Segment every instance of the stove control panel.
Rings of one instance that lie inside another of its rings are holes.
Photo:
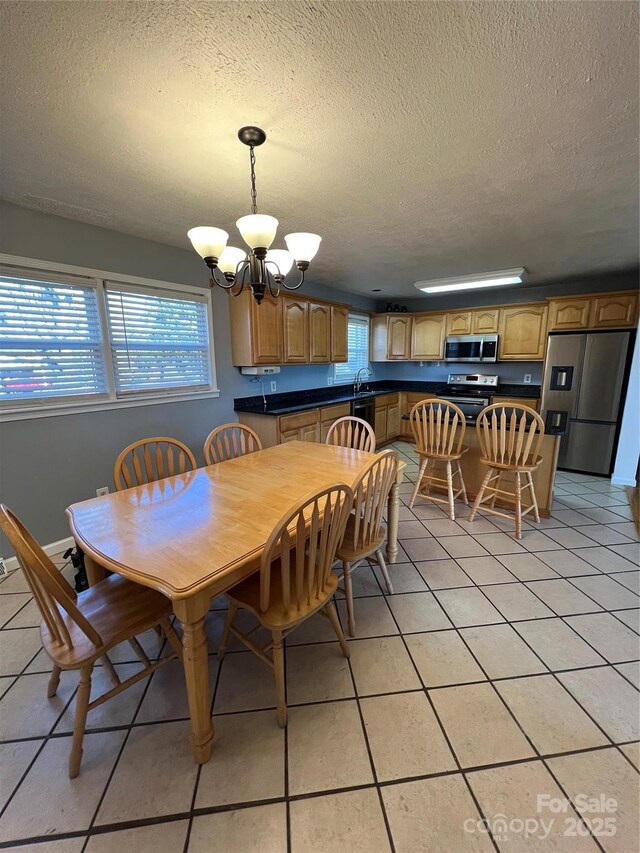
[[[499,382],[499,375],[467,374],[449,374],[448,379],[448,383],[453,386],[473,388],[478,388],[497,389]]]

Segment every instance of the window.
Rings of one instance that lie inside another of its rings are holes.
[[[343,383],[352,382],[358,370],[369,367],[369,317],[350,313],[348,320],[348,361],[335,364],[334,379],[335,383]]]
[[[79,270],[51,264],[55,271],[0,266],[0,403],[4,419],[128,405],[138,405],[200,394],[217,395],[211,339],[211,308],[209,292],[200,289],[111,275],[75,276],[60,270]]]
[[[144,390],[209,386],[209,343],[207,306],[205,300],[199,301],[193,298],[188,300],[165,295],[131,291],[124,286],[118,286],[107,283],[106,292],[112,361],[117,395]]]

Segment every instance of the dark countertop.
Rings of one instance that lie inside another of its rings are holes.
[[[362,390],[368,393],[356,395],[353,392],[353,384],[343,385],[266,395],[266,407],[261,395],[234,399],[234,411],[278,416],[355,400],[362,400],[400,391],[442,393],[447,389],[447,383],[443,382],[388,380],[381,380],[369,383],[363,383]],[[534,399],[540,397],[540,385],[520,385],[506,384],[499,386],[496,393],[502,396],[528,397]]]

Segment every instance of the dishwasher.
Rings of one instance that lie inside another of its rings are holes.
[[[375,426],[375,397],[368,397],[352,400],[351,405],[351,412],[352,416],[357,417],[367,422],[373,429]]]

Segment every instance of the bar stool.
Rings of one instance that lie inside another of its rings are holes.
[[[505,518],[515,520],[515,533],[517,540],[522,538],[522,517],[532,511],[537,523],[540,519],[532,476],[542,460],[539,454],[545,431],[543,418],[534,410],[524,405],[498,403],[489,406],[482,410],[476,421],[476,428],[482,455],[481,460],[489,468],[469,514],[469,521],[473,520],[479,508],[490,501],[483,511]],[[500,479],[505,472],[513,472],[515,476],[515,491],[500,488]],[[495,509],[496,498],[514,503],[514,515]],[[531,504],[522,511],[522,492],[529,489]],[[523,486],[521,478],[522,474],[527,479]]]
[[[416,451],[421,460],[418,476],[409,506],[411,509],[418,494],[428,500],[438,503],[448,504],[450,520],[455,520],[455,499],[462,495],[463,501],[467,504],[466,489],[460,465],[460,458],[467,448],[462,448],[466,427],[465,415],[453,402],[437,399],[429,399],[418,402],[410,412],[410,423],[416,444]],[[445,463],[446,475],[444,479],[426,471],[430,461],[432,470],[438,463]],[[431,486],[442,489],[446,488],[447,498],[430,494]],[[459,479],[459,489],[454,493],[453,479],[457,475]]]

